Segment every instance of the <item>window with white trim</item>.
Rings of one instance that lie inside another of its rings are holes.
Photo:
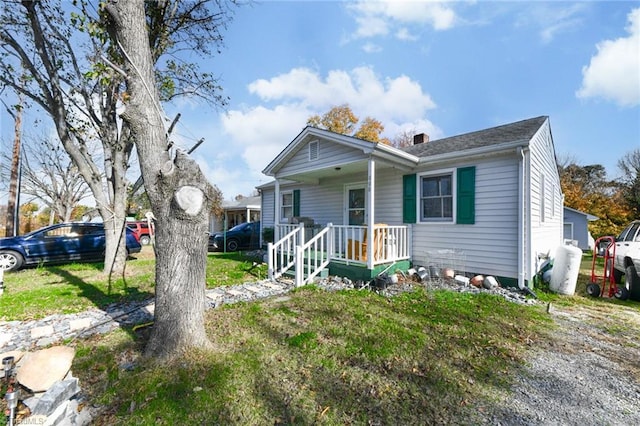
[[[292,190],[287,192],[281,192],[281,218],[283,221],[287,221],[293,216],[294,200],[293,194]]]
[[[420,179],[420,217],[421,221],[430,222],[453,222],[453,172],[448,172],[443,174],[431,175],[423,175]]]

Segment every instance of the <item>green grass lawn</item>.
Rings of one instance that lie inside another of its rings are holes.
[[[389,299],[369,291],[351,290],[328,292],[307,285],[284,296],[248,303],[238,303],[207,311],[205,325],[214,350],[194,350],[170,362],[158,363],[141,356],[150,327],[117,331],[71,342],[77,351],[72,369],[91,403],[103,407],[94,425],[128,425],[225,424],[236,425],[311,424],[327,425],[410,424],[478,424],[481,412],[490,410],[507,393],[515,372],[526,362],[528,352],[544,341],[554,326],[546,310],[546,302],[526,307],[489,294],[473,295],[447,291],[426,291],[418,285],[415,290]],[[153,254],[147,246],[141,255],[127,263],[126,279],[113,282],[110,289],[99,264],[71,265],[33,269],[5,275],[7,290],[0,301],[3,319],[24,319],[42,316],[46,313],[77,311],[119,300],[153,295]],[[264,279],[266,270],[241,254],[209,254],[206,284],[211,287]],[[535,289],[541,301],[568,306],[595,305],[609,318],[617,305],[635,303],[587,297],[584,290],[590,278],[591,256],[585,254],[575,296],[562,296]]]
[[[156,364],[139,357],[146,336],[120,332],[80,343],[73,370],[91,393],[91,400],[108,407],[96,424],[141,424],[146,425],[205,424],[267,425],[278,424],[474,424],[479,409],[496,402],[496,397],[507,389],[512,372],[522,364],[525,351],[541,337],[550,324],[541,307],[523,307],[493,296],[461,294],[447,291],[427,292],[421,289],[389,299],[372,292],[353,290],[329,293],[308,285],[283,298],[231,305],[207,312],[207,331],[216,349],[212,351],[194,351],[168,364]],[[121,368],[132,361],[136,366],[132,371]]]
[[[152,246],[144,246],[142,252],[127,261],[124,276],[112,277],[111,283],[103,271],[103,263],[83,263],[36,267],[4,274],[5,293],[0,298],[0,317],[1,321],[36,319],[57,313],[73,313],[96,307],[101,308],[111,303],[129,300],[138,300],[153,297],[155,285],[155,261]],[[255,281],[266,278],[266,266],[257,259],[250,258],[238,251],[237,253],[209,253],[206,276],[206,283],[209,288]],[[254,262],[260,263],[254,267]]]

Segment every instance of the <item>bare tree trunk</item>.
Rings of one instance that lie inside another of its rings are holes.
[[[205,278],[207,246],[208,214],[215,189],[209,184],[197,165],[189,156],[179,152],[173,160],[167,150],[168,139],[155,81],[153,60],[147,34],[143,1],[111,1],[106,6],[113,21],[113,29],[126,59],[127,86],[130,98],[122,117],[128,124],[136,144],[140,166],[146,189],[156,221],[156,295],[155,320],[151,336],[146,349],[146,355],[160,358],[173,357],[190,347],[210,346],[204,327],[205,293]]]
[[[22,95],[19,95],[19,107],[14,117],[15,118],[14,131],[14,142],[12,154],[12,158],[10,180],[9,195],[7,207],[6,230],[5,236],[14,236],[19,233],[19,229],[16,229],[16,219],[19,206],[16,206],[17,201],[17,195],[19,190],[18,186],[20,157],[21,137],[22,109]]]

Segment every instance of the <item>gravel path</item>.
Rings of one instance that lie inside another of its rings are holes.
[[[553,307],[550,311],[559,327],[553,333],[549,343],[533,352],[529,362],[517,377],[511,394],[503,398],[503,405],[488,416],[487,423],[497,425],[599,425],[640,425],[640,342],[638,338],[640,327],[640,312],[636,309],[611,304],[611,309],[603,312],[596,307],[565,308],[561,309]]]

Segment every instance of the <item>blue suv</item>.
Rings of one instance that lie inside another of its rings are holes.
[[[102,223],[64,223],[45,227],[21,236],[0,238],[0,267],[6,271],[12,271],[17,270],[24,266],[48,263],[61,263],[79,261],[104,261],[105,231]],[[126,228],[126,246],[128,254],[141,252],[141,246],[131,229]]]

